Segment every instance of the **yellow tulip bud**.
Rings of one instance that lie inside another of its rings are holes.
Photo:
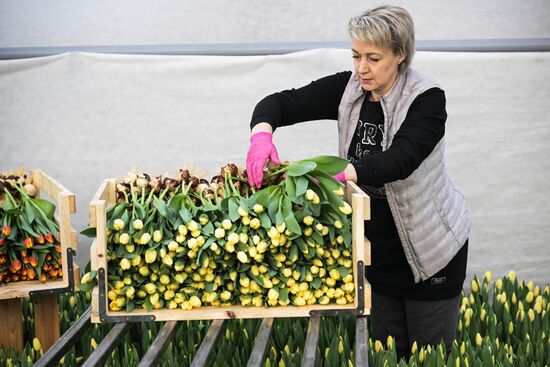
[[[513,282],[516,280],[516,275],[515,271],[511,270],[508,275],[508,277],[512,283]]]
[[[140,230],[143,228],[143,224],[142,220],[138,219],[137,219],[135,220],[134,220],[132,224],[133,224],[133,228],[139,231]]]
[[[233,253],[235,250],[234,244],[227,242],[224,247],[227,252],[229,253]]]
[[[163,236],[162,232],[159,230],[155,230],[153,233],[153,240],[155,243],[159,243],[162,240]]]
[[[341,212],[346,215],[348,215],[352,213],[352,209],[350,205],[347,202],[343,202],[343,205],[339,207],[340,212]]]
[[[146,283],[144,287],[145,287],[145,291],[150,295],[154,294],[156,292],[156,288],[157,288],[155,284],[151,283]]]
[[[393,339],[391,335],[388,335],[387,340],[387,344],[386,342],[388,349],[391,349],[393,346]]]
[[[191,221],[187,223],[187,229],[192,232],[195,231],[197,231],[199,228],[199,226],[197,222],[193,220],[191,220]]]
[[[119,265],[123,270],[127,270],[130,269],[131,265],[130,259],[124,258],[120,261]]]
[[[160,299],[160,296],[157,292],[149,297],[149,300],[152,305],[154,305],[158,304]]]
[[[130,299],[134,298],[135,292],[135,288],[133,286],[129,286],[131,287],[128,287],[125,293],[126,297]]]
[[[319,204],[320,202],[320,198],[317,193],[314,193],[313,199],[311,200],[313,204]]]
[[[119,237],[119,243],[122,245],[127,245],[130,241],[130,237],[128,233],[121,233]]]
[[[416,353],[418,349],[417,343],[418,342],[414,341],[412,346],[411,349],[411,354],[415,354]]]
[[[162,260],[163,263],[169,267],[172,267],[173,263],[173,258],[171,256],[167,255],[168,256],[165,256]]]
[[[149,275],[150,273],[149,269],[148,267],[144,265],[144,266],[139,267],[138,271],[140,274],[140,275],[144,276],[144,277]]]
[[[337,280],[341,279],[340,278],[340,272],[336,269],[332,269],[331,271],[330,269],[329,275],[332,279]]]
[[[239,241],[239,235],[237,235],[237,234],[233,232],[229,234],[227,239],[228,243],[230,243],[234,245],[238,243]]]
[[[208,215],[204,214],[202,214],[199,218],[199,223],[204,226],[205,225],[206,225],[209,221]]]
[[[471,289],[473,293],[477,293],[479,289],[478,284],[476,280],[477,279],[473,279],[471,282]]]
[[[41,343],[39,339],[35,337],[32,342],[34,351],[36,352],[40,352],[41,348],[42,348]]]
[[[252,229],[256,229],[260,228],[261,224],[261,222],[258,218],[254,218],[250,220],[250,226]]]
[[[484,321],[484,320],[486,316],[486,310],[484,309],[482,309],[480,313],[480,320],[483,321]]]
[[[145,245],[148,244],[152,237],[151,236],[149,233],[146,232],[142,234],[140,238],[140,243],[141,245]]]
[[[314,218],[311,216],[307,216],[303,218],[303,223],[308,226],[312,225],[314,221]]]
[[[268,294],[268,299],[278,299],[279,295],[279,293],[276,289],[272,288],[270,288]]]
[[[175,241],[171,241],[168,245],[169,252],[170,251],[176,251],[178,249],[179,245],[179,243]]]
[[[113,223],[113,226],[116,231],[119,231],[123,229],[125,225],[125,222],[121,219],[115,219]]]
[[[225,229],[223,228],[216,228],[214,234],[214,235],[217,239],[221,239],[225,237]]]
[[[374,346],[375,353],[379,353],[382,349],[383,351],[383,346],[381,342],[378,340],[376,340]]]

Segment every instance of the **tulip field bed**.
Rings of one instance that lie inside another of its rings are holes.
[[[34,303],[36,333],[43,339],[44,345],[50,346],[60,335],[57,316],[57,294],[74,290],[75,281],[80,279],[78,266],[73,264],[73,255],[77,248],[77,233],[71,226],[70,214],[75,213],[75,196],[52,177],[40,170],[33,170],[27,174],[24,168],[0,174],[0,222],[2,229],[0,238],[0,311],[5,327],[0,328],[0,344],[12,346],[21,351],[23,346],[23,336],[21,298],[31,296]]]
[[[352,316],[266,319],[202,320],[124,323],[91,323],[91,291],[59,295],[59,319],[63,337],[46,352],[34,333],[34,316],[33,303],[27,298],[22,299],[25,333],[25,343],[22,353],[12,349],[0,349],[0,366],[105,366],[109,367],[152,366],[301,366],[365,366],[368,360],[368,366],[443,366],[523,366],[534,367],[550,365],[550,286],[517,280],[514,272],[493,282],[488,271],[482,279],[474,278],[468,293],[463,293],[458,322],[457,334],[450,353],[446,356],[441,345],[423,346],[413,345],[409,359],[397,361],[393,339],[381,341],[367,338],[367,330],[362,328],[365,317]]]
[[[181,170],[177,178],[152,178],[144,173],[123,180],[109,179],[102,183],[90,205],[90,226],[95,229],[95,239],[91,247],[91,269],[99,284],[92,291],[92,322],[157,321],[215,319],[265,318],[341,315],[368,315],[370,308],[370,287],[364,276],[364,265],[370,265],[370,244],[364,236],[364,221],[370,219],[370,198],[352,182],[341,184],[330,176],[345,166],[345,161],[335,157],[317,157],[280,166],[266,172],[265,185],[260,189],[251,188],[241,170],[231,164],[226,166],[209,182]]]

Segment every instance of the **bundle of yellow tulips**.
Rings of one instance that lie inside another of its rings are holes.
[[[233,164],[226,165],[209,181],[181,169],[176,177],[151,177],[146,174],[129,174],[117,187],[117,204],[107,212],[109,307],[114,311],[139,307],[150,310],[163,308],[188,310],[203,306],[267,306],[344,304],[353,302],[355,290],[352,268],[350,205],[343,200],[343,186],[331,176],[344,169],[346,161],[336,157],[321,156],[265,169],[263,188],[256,190],[248,184],[246,173]]]

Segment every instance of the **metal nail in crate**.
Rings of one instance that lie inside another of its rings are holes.
[[[59,337],[59,320],[57,298],[57,293],[72,292],[79,279],[79,270],[77,265],[73,263],[73,257],[77,248],[77,233],[71,226],[70,215],[75,213],[76,209],[75,200],[75,195],[54,179],[39,169],[31,170],[29,174],[34,185],[38,190],[37,196],[45,195],[55,202],[56,208],[55,219],[59,227],[59,233],[61,245],[61,265],[62,277],[44,282],[37,280],[21,281],[0,285],[0,307],[9,327],[3,329],[5,333],[0,331],[0,343],[14,346],[18,350],[22,350],[22,337],[21,308],[20,299],[31,296],[35,305],[36,327],[36,334],[40,339],[46,349]],[[14,171],[2,173],[8,175],[23,176],[26,172],[24,167]]]
[[[371,305],[371,289],[364,276],[364,266],[370,265],[370,244],[364,236],[364,220],[370,219],[370,199],[357,185],[351,182],[346,183],[344,199],[352,206],[352,245],[353,271],[355,290],[355,298],[353,303],[342,305],[333,304],[323,305],[260,307],[235,305],[222,307],[204,306],[190,310],[175,309],[175,310],[164,309],[148,311],[143,309],[135,309],[130,312],[116,311],[109,310],[107,294],[108,290],[107,271],[108,264],[107,247],[107,210],[116,203],[116,179],[108,179],[103,181],[90,204],[90,226],[96,228],[96,238],[91,247],[91,270],[98,272],[98,286],[94,287],[92,294],[92,322],[166,321],[179,320],[221,319],[244,318],[262,318],[324,316],[333,316],[347,314],[352,314],[360,316],[369,314]]]

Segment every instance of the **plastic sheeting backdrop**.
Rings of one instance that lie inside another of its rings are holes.
[[[77,195],[77,212],[73,225],[79,230],[86,228],[89,202],[104,177],[121,177],[134,166],[154,175],[175,171],[184,164],[193,166],[211,175],[222,165],[230,161],[243,165],[248,144],[249,120],[255,104],[264,96],[275,91],[303,85],[319,77],[352,68],[349,50],[323,49],[278,56],[225,57],[221,56],[137,56],[75,53],[40,58],[0,62],[0,171],[21,166],[44,169]],[[546,284],[550,279],[550,196],[547,191],[550,174],[550,106],[550,53],[433,53],[425,52],[415,55],[414,66],[439,79],[446,90],[448,118],[446,129],[448,170],[469,201],[473,225],[470,241],[468,277],[490,270],[497,276],[514,269],[523,278]],[[275,139],[281,158],[292,160],[322,154],[337,154],[336,124],[331,121],[315,121],[277,130]],[[90,240],[81,236],[77,260],[81,266],[88,261]]]

